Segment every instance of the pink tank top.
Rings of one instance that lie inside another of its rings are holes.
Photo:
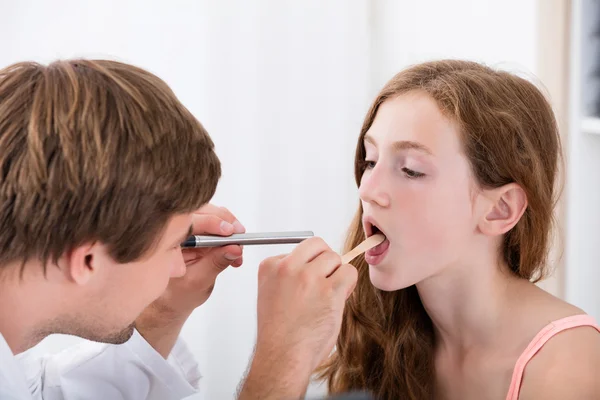
[[[571,328],[586,326],[590,326],[596,328],[600,333],[600,327],[596,322],[594,318],[588,315],[576,315],[557,320],[552,322],[543,328],[534,338],[518,359],[513,370],[512,378],[506,400],[518,400],[524,370],[527,364],[544,345],[549,340],[556,334]]]

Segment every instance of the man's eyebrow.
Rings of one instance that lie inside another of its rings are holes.
[[[193,229],[193,225],[192,227],[191,223],[187,231],[184,236],[179,239],[173,246],[183,243],[186,239],[192,235]]]

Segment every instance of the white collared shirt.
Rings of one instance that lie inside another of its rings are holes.
[[[101,344],[87,341],[57,354],[40,358],[26,352],[14,356],[0,333],[0,400],[122,400],[151,400],[180,399],[194,395],[199,396],[199,386],[200,376],[197,362],[181,338],[176,343],[167,361],[149,345],[136,330],[130,340],[121,345]]]

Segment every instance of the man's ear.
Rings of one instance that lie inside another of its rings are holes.
[[[490,200],[490,207],[483,216],[480,222],[479,227],[482,233],[492,236],[502,235],[512,229],[518,222],[524,213],[527,207],[527,197],[523,189],[518,184],[512,183],[495,189],[487,190],[485,197]]]
[[[88,283],[95,273],[97,273],[99,268],[99,260],[100,258],[98,252],[100,249],[98,244],[88,243],[77,247],[65,255],[64,259],[65,273],[72,281],[80,285],[84,285]]]

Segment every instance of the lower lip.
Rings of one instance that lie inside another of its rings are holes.
[[[365,261],[370,265],[375,266],[382,262],[388,252],[390,243],[387,239],[377,246],[369,250],[365,254]]]

